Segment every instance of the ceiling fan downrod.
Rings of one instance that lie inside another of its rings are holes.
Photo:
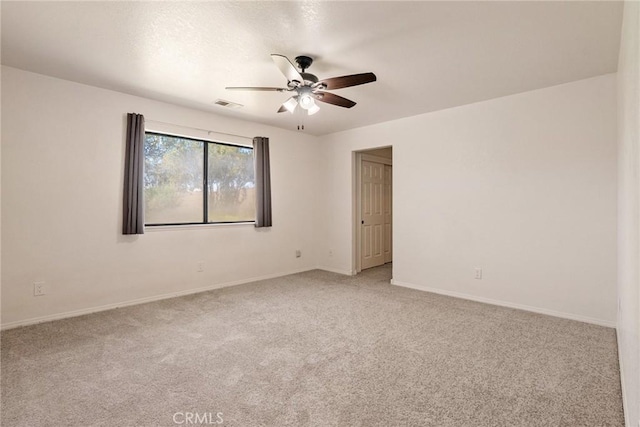
[[[299,67],[302,71],[304,73],[306,69],[308,69],[311,65],[313,63],[313,59],[311,57],[303,55],[302,55],[295,57],[295,60]]]

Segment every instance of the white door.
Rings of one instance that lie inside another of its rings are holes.
[[[384,198],[383,202],[384,208],[384,262],[388,263],[392,262],[392,165],[384,165]]]
[[[362,211],[361,225],[362,229],[361,240],[361,268],[364,269],[381,265],[385,263],[384,245],[384,227],[385,223],[384,206],[384,180],[385,165],[367,161],[362,161],[361,170],[361,179]]]

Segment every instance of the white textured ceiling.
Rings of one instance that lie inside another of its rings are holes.
[[[324,134],[531,90],[612,72],[617,69],[622,3],[614,2],[139,2],[2,2],[2,63],[16,68],[295,130],[300,118],[289,113],[275,113],[288,94],[273,92],[241,92],[224,90],[225,86],[285,86],[287,82],[268,56],[275,52],[292,58],[303,53],[316,59],[308,71],[322,78],[372,71],[378,76],[378,82],[334,91],[359,103],[350,110],[321,103],[321,112],[305,119],[306,133]],[[232,110],[212,104],[218,98],[244,104],[244,109]]]

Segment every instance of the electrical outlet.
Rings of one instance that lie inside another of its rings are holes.
[[[34,296],[42,296],[46,294],[45,283],[43,282],[36,282],[32,285],[34,285],[34,291],[33,289]]]
[[[205,262],[201,261],[197,263],[197,272],[204,272],[204,263]]]
[[[476,268],[475,271],[475,279],[482,279],[482,269],[480,268]]]
[[[328,253],[329,257],[332,257],[333,255],[333,250],[331,249],[329,249]]]
[[[299,249],[295,251],[296,258],[300,258],[302,255],[301,249],[300,251]]]

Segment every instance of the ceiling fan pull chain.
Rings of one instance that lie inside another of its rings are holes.
[[[298,122],[297,127],[298,131],[304,131],[305,127],[304,128],[306,114],[307,112],[298,105],[295,110],[295,114]]]

